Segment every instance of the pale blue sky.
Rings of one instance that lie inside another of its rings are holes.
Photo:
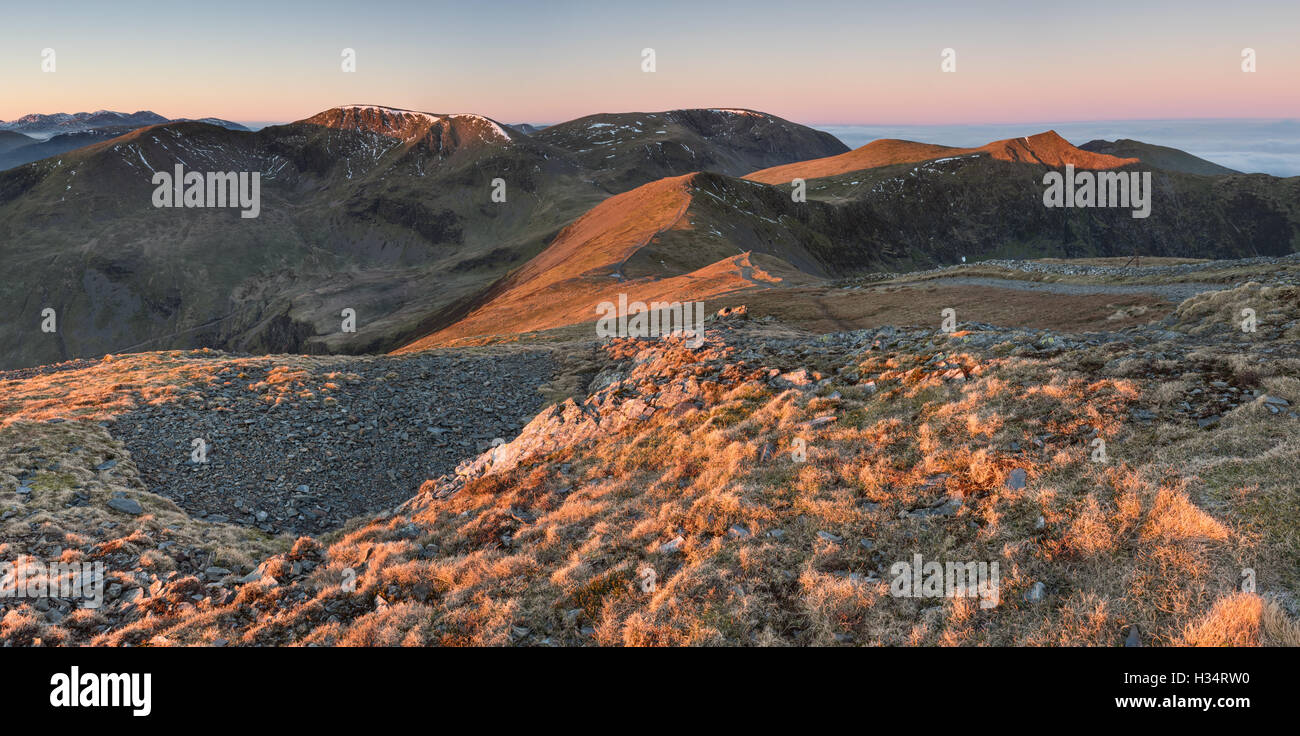
[[[809,123],[951,124],[1043,120],[1212,117],[1300,117],[1300,2],[1098,2],[1053,5],[1039,2],[687,2],[404,2],[399,0],[286,2],[77,2],[8,4],[0,32],[0,119],[36,112],[151,109],[172,117],[218,116],[238,120],[293,120],[338,104],[362,102],[441,112],[476,112],[507,121],[554,122],[593,112],[703,106],[751,107]],[[1246,46],[1258,52],[1258,73],[1242,74],[1239,55]],[[342,74],[339,55],[345,46],[357,51],[358,73]],[[940,73],[940,51],[957,49],[957,73]],[[41,73],[40,54],[45,47],[56,50],[57,72]],[[641,48],[657,50],[657,73],[641,72]]]

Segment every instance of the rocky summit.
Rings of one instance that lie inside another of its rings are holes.
[[[598,339],[567,327],[484,344],[375,356],[246,355],[207,350],[134,353],[0,374],[0,530],[7,555],[104,563],[105,601],[95,609],[74,598],[0,598],[0,639],[7,645],[841,645],[1235,645],[1300,643],[1294,559],[1297,502],[1290,470],[1300,458],[1300,290],[1294,258],[1188,263],[1005,261],[787,291],[775,302],[753,291],[712,299],[703,342],[693,347],[682,335]],[[959,297],[975,277],[998,283],[977,288],[1033,302],[1049,322],[1061,303],[1075,316],[1067,327],[957,313],[951,325],[931,303]],[[931,559],[996,562],[997,586],[948,597],[900,567]],[[879,325],[825,329],[839,301],[877,296]],[[1242,560],[1249,560],[1255,588],[1241,589]],[[918,303],[932,318],[909,319]]]

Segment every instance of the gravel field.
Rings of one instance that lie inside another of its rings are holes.
[[[266,377],[253,374],[207,393],[204,407],[177,403],[142,408],[117,418],[110,430],[126,444],[149,490],[172,499],[194,517],[254,526],[264,531],[315,534],[340,527],[348,518],[393,506],[411,496],[423,481],[452,471],[459,461],[490,446],[494,438],[511,439],[544,403],[536,388],[551,378],[553,366],[547,351],[486,356],[415,355],[407,357],[358,358],[341,363],[335,368],[357,376],[352,380],[328,380],[320,369],[307,384],[334,384],[327,401],[287,402],[270,408],[249,385]],[[196,437],[206,441],[207,463],[196,463],[191,459]]]

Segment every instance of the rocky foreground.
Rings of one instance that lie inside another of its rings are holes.
[[[552,344],[374,358],[243,357],[207,352],[141,354],[0,378],[0,557],[104,561],[108,600],[96,611],[68,600],[0,598],[0,639],[7,645],[253,645],[912,644],[1147,645],[1300,643],[1295,489],[1291,474],[1300,457],[1300,288],[1256,283],[1193,296],[1162,321],[1119,331],[1074,334],[959,323],[957,331],[894,327],[819,335],[736,311],[710,322],[707,344],[693,351],[674,339]],[[1000,562],[1000,601],[989,609],[970,599],[892,596],[890,566],[918,554],[927,559]],[[1258,316],[1255,332],[1242,332],[1238,315],[1248,307]],[[207,462],[192,461],[195,437],[208,439]]]

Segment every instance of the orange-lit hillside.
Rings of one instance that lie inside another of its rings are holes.
[[[594,321],[597,317],[596,306],[603,301],[617,302],[619,294],[626,294],[628,301],[701,301],[725,292],[780,283],[781,279],[756,265],[748,253],[730,257],[685,273],[665,273],[657,278],[628,276],[623,266],[667,230],[689,230],[691,226],[686,215],[695,195],[692,190],[696,174],[659,180],[606,200],[559,233],[550,246],[491,292],[489,300],[452,326],[403,347],[398,352],[408,352],[438,345],[448,340],[475,335],[520,333]]]
[[[750,180],[771,184],[784,184],[796,178],[808,180],[890,165],[921,162],[940,158],[985,153],[995,159],[1010,162],[1038,163],[1053,167],[1069,164],[1081,169],[1109,169],[1137,163],[1138,159],[1117,157],[1085,151],[1074,146],[1052,130],[1032,136],[995,141],[977,148],[960,148],[892,139],[877,140],[844,154],[760,170],[745,176]]]

